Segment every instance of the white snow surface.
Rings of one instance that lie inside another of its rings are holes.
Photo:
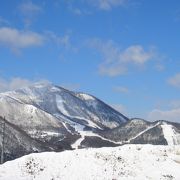
[[[169,180],[171,179],[176,180],[180,180],[180,146],[164,146],[142,145],[125,145],[123,146],[106,148],[94,149],[87,149],[70,151],[66,151],[58,153],[53,152],[49,152],[37,154],[33,154],[25,156],[16,160],[7,162],[0,166],[0,180],[69,180],[110,180],[114,179],[119,180],[151,180],[149,179],[158,180]]]
[[[169,146],[170,145],[176,145],[180,143],[177,141],[180,141],[180,135],[178,132],[177,134],[175,130],[174,130],[172,125],[165,123],[164,122],[162,126],[161,124],[161,126],[163,130],[164,137],[166,140]]]
[[[56,101],[58,109],[65,115],[68,116],[69,114],[67,110],[65,109],[64,104],[65,104],[65,100],[63,99],[62,98],[60,95],[56,95]]]
[[[93,96],[83,93],[79,93],[78,96],[80,96],[85,100],[95,100]]]

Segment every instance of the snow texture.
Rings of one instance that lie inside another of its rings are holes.
[[[108,127],[109,128],[113,128],[118,126],[122,123],[128,120],[128,119],[113,109],[109,108],[109,106],[99,101],[94,97],[90,95],[83,93],[79,93],[79,94],[51,84],[36,84],[31,86],[19,89],[15,91],[0,93],[0,114],[8,119],[12,119],[15,121],[19,121],[21,118],[21,114],[23,114],[23,119],[27,119],[24,117],[33,117],[34,121],[39,121],[39,113],[41,113],[41,116],[45,116],[49,114],[58,118],[61,123],[65,122],[72,126],[74,124],[79,124],[84,125],[91,128],[96,128],[100,129]],[[17,114],[19,115],[13,116],[12,114]],[[9,112],[13,112],[12,113],[11,115]],[[49,118],[43,118],[48,119]]]
[[[162,127],[164,136],[169,146],[170,145],[178,145],[178,141],[180,138],[180,134],[175,132],[175,129],[174,131],[173,126],[165,123],[162,125],[160,126]]]
[[[76,180],[132,180],[136,179],[139,180],[147,180],[151,179],[156,180],[162,179],[161,180],[180,180],[180,146],[164,146],[142,145],[125,145],[121,146],[112,148],[90,149],[77,150],[71,151],[67,151],[59,153],[50,152],[37,154],[32,154],[6,163],[0,166],[0,180],[13,180],[11,179],[20,180],[67,180],[71,179]]]

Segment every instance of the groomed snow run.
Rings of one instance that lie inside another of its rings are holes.
[[[0,166],[0,180],[151,180],[149,179],[156,180],[180,180],[180,146],[164,146],[142,145],[125,145],[123,146],[106,148],[94,149],[87,149],[70,151],[66,151],[59,153],[49,152],[45,153],[35,154],[28,155],[13,161],[10,161]]]
[[[173,130],[173,126],[165,123],[162,125],[160,126],[162,127],[164,136],[169,146],[170,145],[175,145],[173,144],[177,145],[178,143],[178,138],[176,136],[178,136],[178,134],[176,135],[176,133],[174,129]]]

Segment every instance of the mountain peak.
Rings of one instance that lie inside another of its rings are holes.
[[[27,105],[33,105],[33,106],[51,114],[56,117],[62,120],[62,116],[64,119],[68,119],[68,122],[72,122],[70,125],[78,123],[85,126],[92,128],[98,128],[102,129],[107,128],[113,128],[119,126],[123,122],[127,121],[129,119],[124,116],[118,112],[113,109],[109,106],[95,97],[91,95],[84,93],[79,93],[68,90],[48,82],[42,82],[36,83],[31,85],[27,87],[21,88],[11,92],[7,92],[4,94],[6,98],[10,98],[17,101],[15,103],[19,102],[23,103]]]

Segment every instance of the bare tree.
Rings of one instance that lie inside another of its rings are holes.
[[[4,162],[4,146],[5,132],[5,118],[6,117],[2,118],[2,125],[1,123],[2,127],[2,131],[1,134],[2,132],[1,136],[2,134],[1,148],[1,156],[0,163],[3,164]]]

